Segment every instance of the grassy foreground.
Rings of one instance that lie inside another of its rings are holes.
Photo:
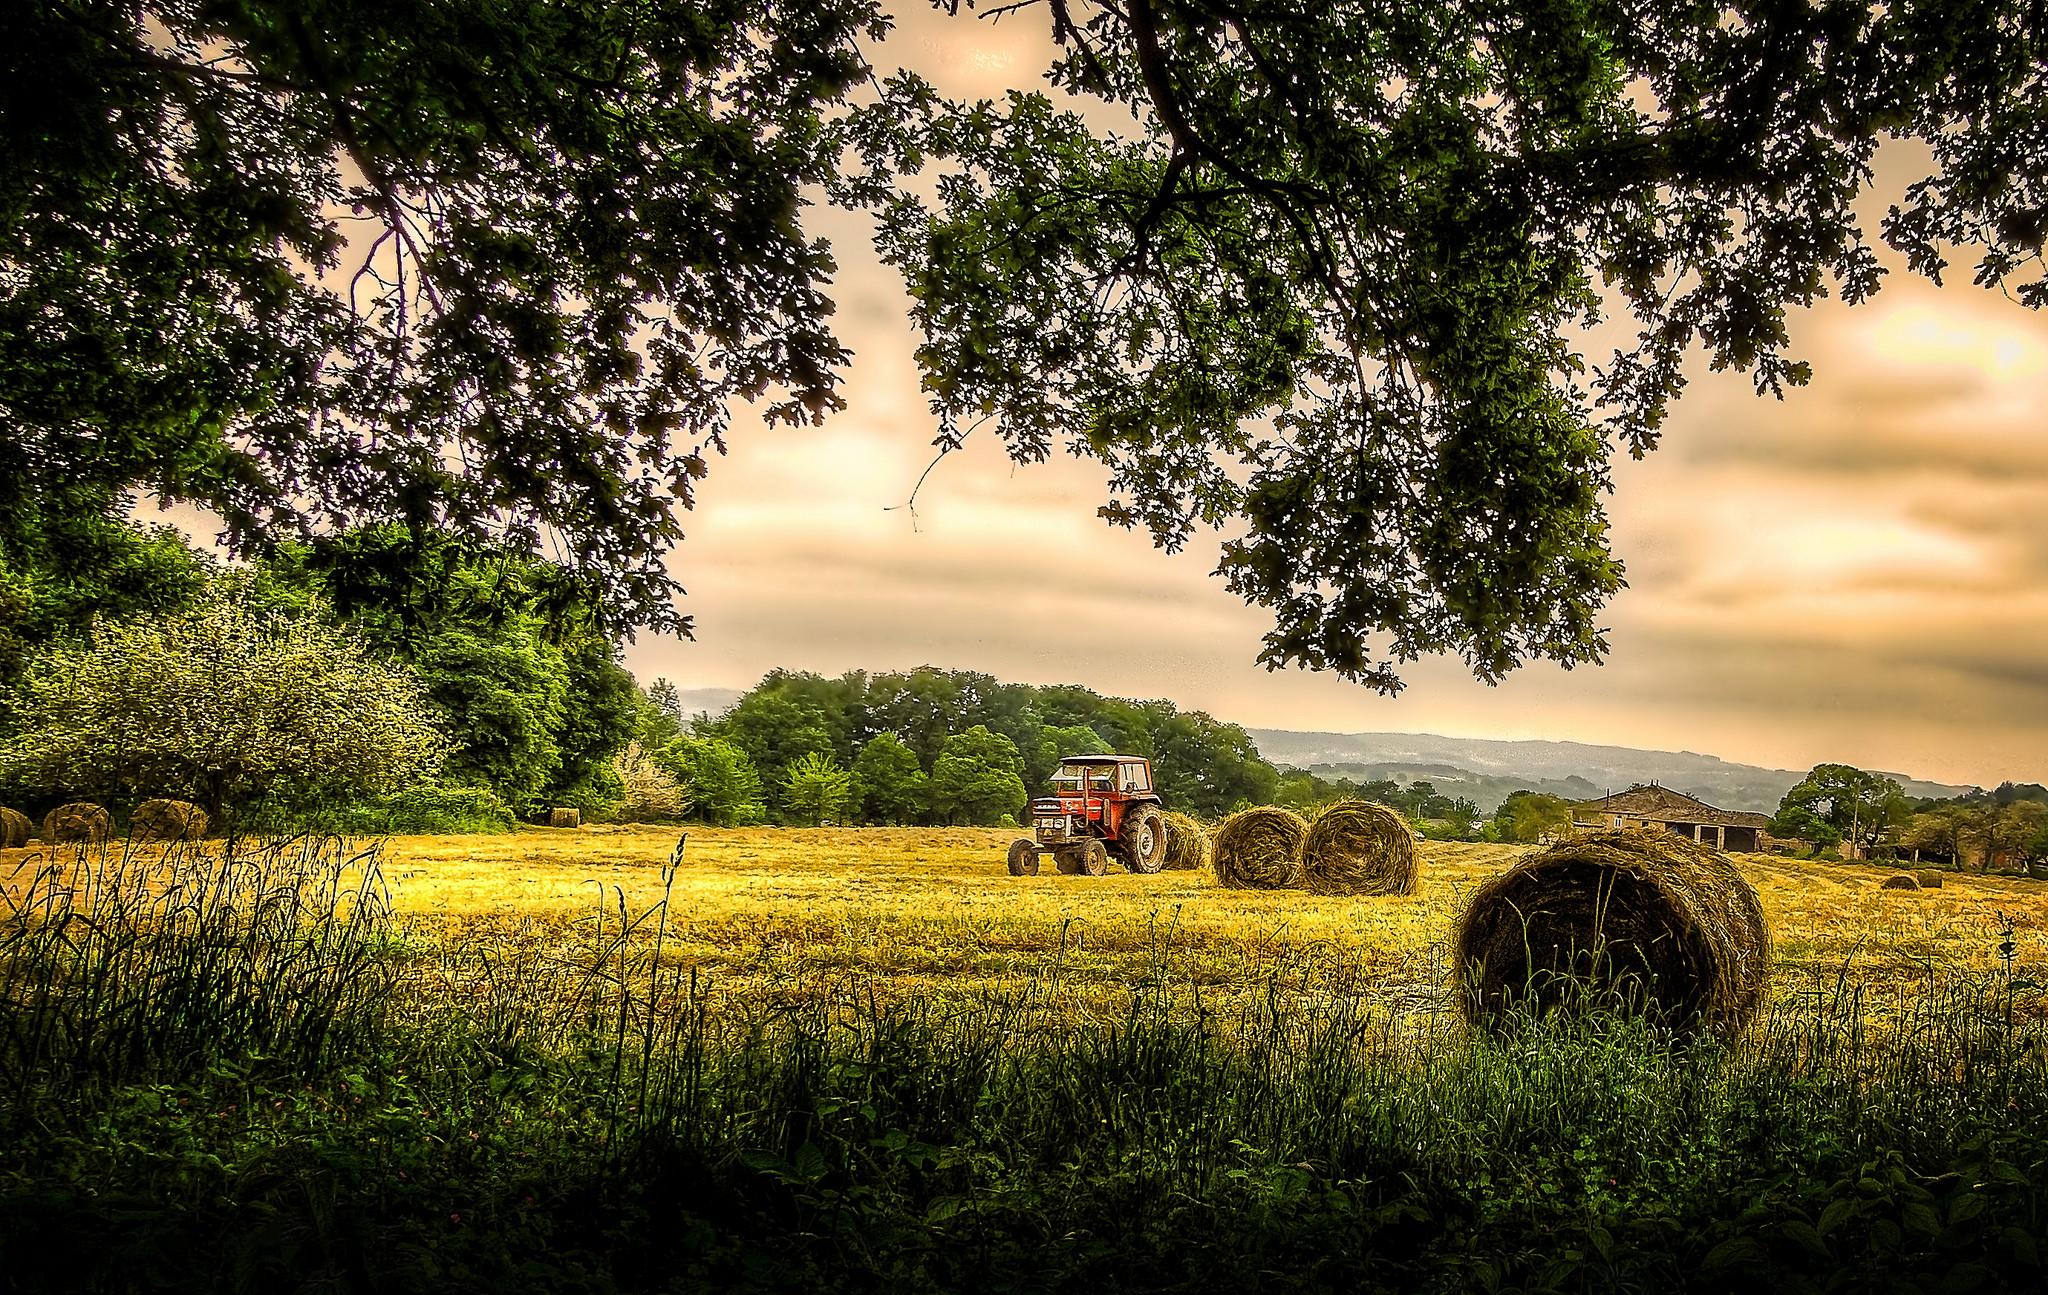
[[[1877,893],[1878,873],[1749,861],[1776,929],[1782,971],[1774,1011],[1736,1050],[1673,1050],[1622,1022],[1550,1022],[1497,1038],[1467,1038],[1444,1014],[1440,948],[1459,892],[1511,856],[1477,847],[1432,848],[1418,897],[1354,902],[1224,892],[1190,876],[1008,879],[995,833],[694,832],[679,859],[665,834],[635,831],[393,842],[385,856],[322,844],[24,863],[8,878],[0,919],[0,1284],[12,1289],[219,1290],[1195,1290],[1347,1285],[1375,1289],[2022,1289],[2040,1285],[2038,1239],[2048,1227],[2048,1048],[2041,1010],[2042,888],[1974,879],[1927,894]]]

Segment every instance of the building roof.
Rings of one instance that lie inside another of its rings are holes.
[[[1146,757],[1133,755],[1101,753],[1101,754],[1074,755],[1062,757],[1060,762],[1064,764],[1107,764],[1145,761]]]
[[[1723,810],[1691,796],[1653,784],[1638,785],[1595,801],[1580,802],[1573,805],[1574,818],[1616,815],[1652,820],[1715,824],[1763,829],[1768,826],[1770,816],[1751,812]]]

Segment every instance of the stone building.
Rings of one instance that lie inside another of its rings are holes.
[[[1764,847],[1768,815],[1720,809],[1690,796],[1654,784],[1639,785],[1597,800],[1572,805],[1574,827],[1583,830],[1655,826],[1724,851],[1756,852]]]

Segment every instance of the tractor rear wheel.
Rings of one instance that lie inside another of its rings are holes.
[[[1008,873],[1013,876],[1035,876],[1039,870],[1038,854],[1032,841],[1020,838],[1010,846],[1007,858]]]
[[[1164,863],[1166,847],[1166,831],[1162,812],[1153,805],[1132,807],[1125,815],[1119,834],[1120,854],[1125,865],[1130,871],[1149,874],[1159,872]]]

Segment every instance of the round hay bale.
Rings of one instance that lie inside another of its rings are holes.
[[[1313,893],[1329,895],[1412,894],[1417,872],[1412,829],[1396,811],[1360,800],[1344,800],[1328,806],[1311,824],[1303,846],[1303,884]]]
[[[1209,860],[1210,837],[1198,820],[1187,814],[1169,811],[1163,815],[1167,836],[1163,868],[1170,870],[1194,870],[1206,866]]]
[[[578,828],[580,824],[580,812],[577,808],[567,807],[556,807],[551,810],[550,825],[556,828]]]
[[[1938,870],[1920,870],[1915,875],[1918,884],[1922,889],[1943,888],[1945,880],[1943,873]]]
[[[208,815],[193,803],[172,799],[150,799],[136,806],[130,820],[130,834],[133,839],[145,841],[194,841],[204,837],[209,824]]]
[[[1600,1006],[1649,1014],[1682,1035],[1702,1031],[1730,1039],[1753,1017],[1762,1000],[1769,974],[1770,940],[1757,892],[1724,855],[1661,830],[1604,831],[1580,836],[1525,858],[1475,891],[1453,936],[1466,1013],[1474,1023],[1499,1020],[1519,1005],[1541,1013],[1561,1006]]]
[[[1246,809],[1230,816],[1220,825],[1212,840],[1212,867],[1219,882],[1226,887],[1267,890],[1299,887],[1301,880],[1301,852],[1309,827],[1300,816],[1285,808],[1268,806]]]
[[[1911,890],[1916,891],[1921,889],[1921,884],[1912,873],[1898,873],[1888,877],[1878,888],[1886,890]]]
[[[111,820],[106,810],[91,802],[74,802],[54,808],[45,816],[42,826],[42,841],[48,845],[80,841],[102,843],[110,832]]]
[[[34,834],[34,823],[24,814],[11,808],[0,807],[0,849],[21,848]]]

